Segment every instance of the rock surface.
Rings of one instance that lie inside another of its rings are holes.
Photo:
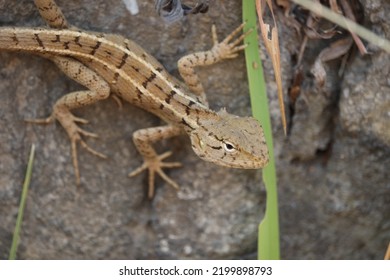
[[[223,168],[201,161],[192,151],[185,135],[157,145],[160,152],[170,149],[175,153],[172,159],[183,162],[183,168],[172,170],[167,173],[182,186],[178,193],[159,179],[154,201],[147,200],[145,174],[130,179],[126,175],[142,162],[130,138],[135,130],[162,124],[159,119],[127,103],[120,111],[112,98],[74,112],[78,115],[91,121],[85,128],[100,135],[99,139],[87,139],[91,146],[108,155],[109,159],[101,160],[79,148],[82,182],[81,188],[76,188],[67,136],[58,123],[45,126],[26,124],[22,119],[44,117],[50,114],[52,104],[64,94],[81,87],[67,78],[49,61],[31,55],[0,52],[0,91],[2,96],[0,104],[0,258],[6,258],[10,247],[30,145],[36,144],[36,160],[24,218],[18,259],[218,259],[255,258],[258,224],[262,218],[265,205],[265,192],[261,180],[261,172]],[[271,63],[266,57],[264,64],[274,130],[279,192],[282,259],[382,259],[390,237],[390,183],[388,168],[390,164],[390,104],[389,55],[370,45],[371,56],[353,56],[342,77],[337,76],[337,65],[329,64],[329,78],[322,92],[313,90],[308,76],[296,104],[289,136],[285,139],[281,127]],[[173,75],[177,76],[176,62],[182,55],[211,47],[210,27],[215,22],[221,39],[240,23],[241,9],[239,1],[211,1],[209,13],[187,17],[178,23],[166,26],[156,14],[152,1],[139,1],[139,14],[131,15],[122,1],[57,1],[70,22],[83,29],[117,33],[136,41],[159,60]],[[226,107],[228,111],[243,116],[250,114],[248,91],[243,56],[199,71],[213,109]],[[0,0],[0,25],[39,26],[43,23],[31,1]],[[389,37],[389,5],[382,1],[362,1],[367,25],[383,37]],[[285,89],[290,85],[293,69],[292,58],[300,46],[291,27],[279,22],[282,31],[281,38],[283,81]],[[308,53],[307,66],[314,61],[316,53]]]

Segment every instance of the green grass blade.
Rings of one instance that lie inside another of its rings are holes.
[[[258,258],[264,260],[280,259],[279,242],[279,228],[278,215],[277,192],[275,164],[273,149],[272,131],[265,83],[261,61],[259,56],[257,28],[257,20],[255,4],[255,0],[243,0],[243,19],[246,23],[244,32],[249,29],[254,29],[245,39],[245,43],[249,45],[245,50],[245,54],[250,94],[253,116],[260,121],[264,129],[266,141],[269,149],[270,161],[268,165],[262,170],[263,174],[263,180],[266,188],[267,196],[266,209],[264,218],[259,226],[258,245]]]
[[[25,206],[30,182],[32,173],[33,164],[35,149],[34,143],[31,148],[28,164],[24,182],[23,185],[22,193],[19,208],[16,224],[14,231],[12,243],[9,256],[9,260],[15,260],[16,256],[17,248],[19,243],[21,226],[22,223]]]

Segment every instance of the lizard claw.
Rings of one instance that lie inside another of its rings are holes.
[[[182,167],[181,163],[177,162],[163,162],[163,160],[170,156],[173,153],[169,151],[162,154],[152,158],[144,158],[144,163],[139,167],[127,175],[130,177],[136,176],[147,169],[149,170],[148,183],[149,183],[148,196],[149,199],[152,199],[154,195],[155,185],[154,187],[155,173],[157,173],[164,180],[170,185],[176,189],[180,189],[179,188],[178,184],[168,177],[162,169],[163,168],[169,168]]]
[[[80,184],[80,174],[78,161],[77,150],[77,142],[79,142],[82,147],[92,154],[101,158],[105,159],[108,157],[103,154],[95,150],[87,145],[84,140],[82,140],[79,134],[74,136],[76,137],[71,137],[71,142],[72,160],[76,178],[76,185],[79,186]]]

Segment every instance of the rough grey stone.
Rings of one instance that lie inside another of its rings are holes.
[[[58,123],[45,126],[26,124],[22,119],[44,117],[51,113],[51,107],[61,95],[81,87],[62,75],[49,61],[25,54],[16,54],[0,52],[0,90],[2,94],[0,122],[0,179],[0,218],[2,241],[0,245],[3,257],[13,231],[28,152],[32,142],[36,145],[36,157],[33,176],[25,213],[18,259],[77,259],[81,258],[106,259],[191,258],[239,258],[255,250],[257,226],[261,219],[265,196],[261,183],[259,171],[232,170],[201,161],[192,151],[188,139],[184,136],[157,145],[160,152],[169,149],[174,151],[173,159],[183,162],[184,168],[169,171],[169,175],[181,185],[179,193],[157,179],[157,193],[153,202],[146,199],[146,174],[128,179],[127,174],[143,162],[132,142],[132,134],[136,129],[159,125],[161,120],[126,103],[121,111],[112,99],[75,111],[75,114],[91,121],[85,128],[100,135],[99,139],[87,139],[91,145],[109,156],[108,160],[98,159],[79,148],[82,182],[82,187],[76,188],[71,161],[69,140]],[[184,54],[212,47],[210,31],[213,22],[223,10],[228,16],[216,21],[220,37],[225,36],[239,24],[240,3],[217,4],[207,15],[193,16],[173,25],[166,25],[156,14],[153,8],[153,1],[138,1],[141,13],[131,17],[122,1],[58,1],[69,21],[76,26],[91,30],[119,33],[136,41],[161,61],[173,74],[177,75],[176,62]],[[215,110],[225,106],[231,112],[243,115],[250,115],[248,91],[245,80],[243,54],[236,59],[202,70],[201,77],[210,94],[210,102]],[[31,1],[2,1],[0,21],[4,25],[35,26],[43,25],[33,5],[26,5]],[[28,7],[22,14],[21,7]]]
[[[107,160],[98,159],[79,148],[82,182],[81,188],[76,188],[67,136],[58,123],[45,126],[26,124],[22,119],[48,116],[56,99],[64,94],[81,87],[60,73],[49,61],[29,55],[0,52],[0,258],[6,258],[11,241],[29,149],[33,142],[36,146],[36,160],[23,223],[18,259],[162,259],[253,258],[256,251],[257,226],[263,215],[265,192],[261,183],[261,173],[257,171],[228,169],[204,162],[195,156],[186,137],[182,136],[157,145],[160,152],[170,149],[174,152],[173,160],[181,161],[185,167],[169,171],[169,175],[181,185],[178,193],[161,180],[157,180],[157,191],[154,201],[146,200],[146,174],[130,179],[126,174],[143,162],[132,143],[131,136],[136,129],[162,124],[159,119],[126,103],[121,111],[112,99],[75,111],[76,115],[91,120],[85,128],[100,135],[100,139],[87,139],[90,145],[110,156]],[[291,130],[287,138],[283,136],[271,61],[263,54],[273,128],[279,191],[282,259],[382,259],[388,242],[390,234],[390,182],[388,169],[390,165],[389,122],[389,56],[369,45],[372,54],[365,57],[353,56],[342,78],[337,75],[338,63],[326,63],[329,76],[321,92],[314,87],[310,75],[305,76],[302,93],[295,106],[295,114],[290,118]],[[210,1],[209,13],[187,17],[178,23],[167,25],[156,16],[152,1],[139,1],[139,15],[131,16],[121,1],[57,1],[71,23],[84,29],[118,33],[136,41],[163,63],[170,72],[177,76],[176,61],[186,53],[208,49],[211,45],[210,30],[212,23],[216,22],[220,39],[239,24],[241,14],[240,1]],[[248,91],[243,56],[199,71],[213,109],[226,107],[228,111],[244,116],[250,114]],[[39,26],[43,24],[31,1],[0,0],[0,25]],[[300,45],[293,28],[283,23],[281,14],[277,14],[279,24],[284,88],[289,87],[293,73],[293,62]],[[362,1],[366,25],[385,37],[389,38],[389,5],[385,0]],[[308,74],[321,45],[311,41],[304,62]]]

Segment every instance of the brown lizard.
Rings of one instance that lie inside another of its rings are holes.
[[[243,24],[237,28],[220,43],[217,38],[215,27],[212,28],[214,45],[211,50],[187,55],[179,60],[178,67],[185,84],[172,77],[154,57],[147,53],[137,44],[118,35],[89,32],[71,27],[56,4],[53,0],[34,0],[43,18],[51,28],[38,28],[4,27],[0,28],[0,51],[20,51],[40,55],[52,61],[68,76],[88,89],[72,92],[59,99],[55,104],[51,115],[47,119],[30,120],[37,123],[49,123],[57,119],[66,131],[71,141],[72,157],[77,183],[81,183],[77,155],[77,143],[93,154],[103,158],[106,156],[89,147],[81,137],[96,137],[96,134],[81,129],[77,123],[86,124],[87,120],[74,116],[70,110],[108,98],[112,94],[152,113],[164,120],[168,125],[138,130],[133,135],[134,142],[145,163],[129,174],[130,178],[145,170],[149,171],[149,184],[148,197],[154,197],[154,178],[156,173],[172,186],[178,188],[177,184],[165,174],[162,168],[169,168],[181,166],[179,162],[163,162],[172,152],[158,155],[152,146],[154,142],[184,133],[189,135],[193,149],[200,158],[227,167],[255,169],[265,166],[268,161],[268,152],[262,128],[258,121],[251,117],[239,117],[228,113],[223,109],[217,112],[211,110],[208,106],[205,92],[195,71],[195,67],[213,64],[222,60],[236,57],[238,52],[244,49],[246,45],[240,45],[246,33],[235,38],[243,28]]]

